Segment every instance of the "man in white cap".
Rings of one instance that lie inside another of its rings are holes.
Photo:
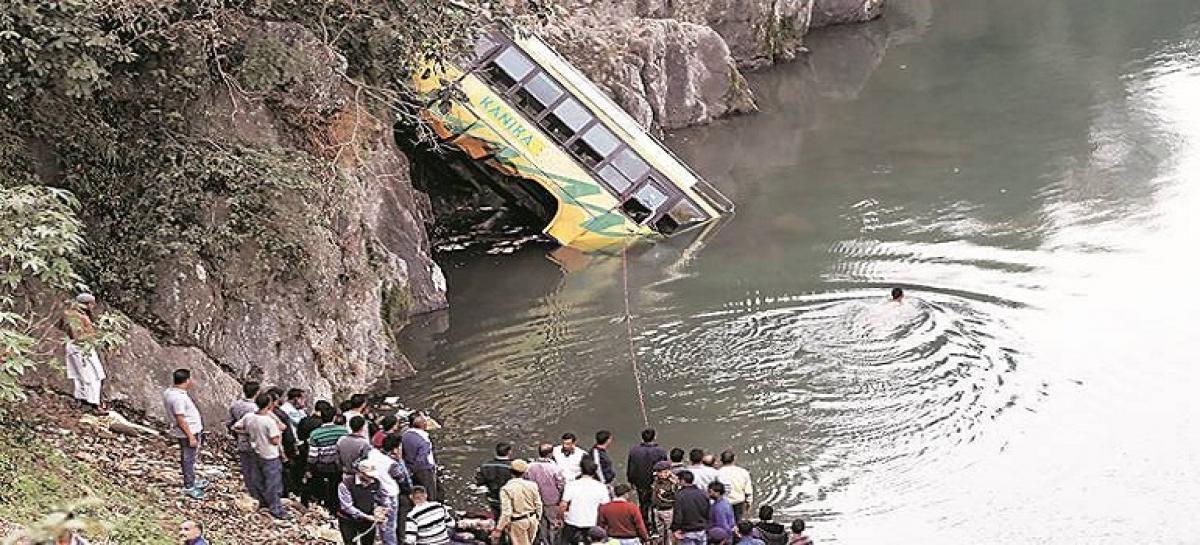
[[[91,344],[95,339],[96,333],[92,316],[97,302],[91,293],[81,293],[76,296],[74,304],[63,313],[62,325],[68,336],[65,352],[65,359],[67,376],[74,381],[74,398],[97,414],[104,414],[101,405],[101,387],[106,375],[95,346]]]

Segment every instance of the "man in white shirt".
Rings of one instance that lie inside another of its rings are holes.
[[[183,478],[184,494],[193,499],[203,499],[208,482],[202,479],[197,480],[195,476],[195,467],[199,449],[203,440],[203,427],[199,411],[187,392],[193,385],[190,369],[177,369],[172,373],[173,386],[163,391],[163,401],[166,414],[171,424],[170,434],[177,439],[181,449],[181,470]]]
[[[718,480],[726,485],[727,491],[727,499],[731,505],[737,522],[741,522],[752,504],[753,492],[752,480],[749,471],[735,463],[735,453],[729,448],[721,453],[721,466],[718,472]]]
[[[581,449],[576,446],[576,438],[575,434],[569,432],[562,435],[562,444],[555,447],[552,456],[555,463],[561,467],[564,479],[568,483],[578,478],[581,473],[581,462],[585,457],[586,453]]]
[[[589,458],[584,458],[579,466],[581,477],[567,482],[559,507],[564,516],[564,526],[562,530],[562,544],[567,545],[574,545],[588,542],[588,530],[597,524],[599,507],[610,501],[609,489],[597,478],[598,465]]]
[[[282,404],[280,407],[287,415],[291,421],[293,426],[297,426],[306,415],[305,411],[306,405],[306,396],[304,390],[297,388],[291,388],[286,393],[286,403]]]
[[[702,490],[706,490],[710,483],[718,480],[718,471],[709,463],[703,463],[706,458],[711,462],[713,456],[705,454],[702,449],[694,448],[689,453],[689,460],[691,464],[685,468],[693,474],[695,485]]]
[[[283,487],[283,474],[281,441],[283,432],[286,427],[274,414],[274,398],[268,393],[260,393],[255,400],[258,412],[245,414],[232,428],[236,431],[245,431],[256,455],[258,481],[252,484],[258,494],[252,494],[264,504],[259,507],[267,507],[274,518],[287,521],[292,518],[284,509],[281,502]]]

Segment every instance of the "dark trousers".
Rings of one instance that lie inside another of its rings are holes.
[[[267,507],[275,517],[283,516],[284,512],[281,501],[283,490],[283,466],[280,458],[266,459],[259,457],[257,459],[260,476],[260,488],[262,495],[261,505]]]
[[[589,543],[589,538],[588,533],[591,528],[581,527],[577,527],[570,524],[564,524],[561,533],[561,545],[576,545],[582,543]]]
[[[340,470],[332,472],[313,471],[308,481],[309,494],[321,505],[322,505],[328,510],[330,514],[336,514],[339,507],[339,503],[337,495],[337,487],[342,477]]]
[[[396,531],[398,543],[404,544],[405,540],[405,534],[407,518],[408,513],[412,510],[413,504],[409,496],[402,493],[397,500],[399,500]]]
[[[265,505],[266,503],[263,498],[263,494],[259,485],[262,479],[259,473],[258,457],[253,450],[244,452],[240,451],[238,453],[239,468],[247,493],[261,505]]]
[[[436,473],[435,469],[418,469],[412,471],[412,479],[415,484],[425,487],[429,498],[433,501],[442,502],[440,491],[438,485]]]
[[[732,504],[732,508],[736,522],[739,522],[743,520],[745,514],[746,502],[742,502],[740,503]]]
[[[638,503],[643,519],[649,528],[653,519],[652,498],[652,492],[650,486],[644,487],[638,486],[637,489],[638,499]]]
[[[338,524],[342,539],[344,545],[373,545],[375,541],[375,531],[371,522],[354,519],[343,518],[339,517]]]
[[[196,447],[191,447],[187,438],[178,438],[178,442],[181,448],[181,456],[180,461],[183,484],[184,488],[189,489],[193,488],[195,484],[195,468],[198,452],[203,442],[203,433],[195,434],[197,441]]]
[[[294,494],[302,498],[306,492],[306,488],[304,482],[304,477],[307,467],[306,461],[302,458],[290,460],[287,465],[287,482],[285,488],[285,495],[290,494]]]

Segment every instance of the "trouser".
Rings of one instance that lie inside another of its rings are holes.
[[[568,524],[564,524],[561,533],[561,545],[574,545],[582,543],[589,543],[588,532],[591,529],[587,527],[579,527]]]
[[[412,471],[413,483],[422,486],[426,489],[429,499],[433,501],[441,501],[437,478],[435,469],[419,469]]]
[[[397,522],[395,534],[397,538],[398,543],[404,543],[405,539],[407,516],[412,509],[413,505],[409,496],[402,494],[398,497]]]
[[[746,502],[740,502],[732,504],[732,508],[736,522],[739,522],[743,520],[745,514]]]
[[[262,502],[260,506],[268,507],[271,514],[280,518],[284,513],[281,501],[283,489],[283,467],[280,458],[266,459],[259,457],[257,458],[260,480],[260,489],[262,493]]]
[[[498,499],[494,502],[490,499],[488,499],[488,506],[491,513],[494,521],[499,521],[501,513],[501,506]]]
[[[534,515],[510,523],[506,532],[510,540],[511,545],[532,545],[538,529],[538,517]]]
[[[302,499],[307,492],[304,481],[304,477],[307,467],[306,459],[302,453],[298,458],[293,459],[289,461],[288,482],[287,490],[289,494],[295,494]]]
[[[383,523],[380,533],[381,540],[384,545],[397,545],[399,538],[397,534],[398,512],[398,496],[389,496],[388,503],[389,512],[387,518]]]
[[[540,545],[558,545],[559,536],[561,529],[561,523],[558,519],[559,509],[558,505],[552,505],[544,504],[542,515],[539,520],[538,533],[536,537],[536,542]]]
[[[177,438],[181,449],[181,454],[180,463],[184,489],[192,489],[195,485],[195,468],[198,452],[203,442],[203,433],[194,434],[198,442],[194,448],[190,446],[187,438]]]
[[[673,518],[673,509],[654,509],[652,520],[656,530],[655,530],[660,536],[660,541],[661,545],[672,545],[675,541],[673,533],[670,528]]]
[[[240,469],[240,473],[243,479],[247,493],[261,505],[265,504],[260,484],[262,479],[259,473],[259,467],[257,454],[252,450],[248,451],[241,451],[237,452]]]
[[[707,532],[703,529],[698,531],[684,532],[681,540],[679,540],[680,545],[707,545]]]
[[[342,477],[340,470],[336,470],[332,472],[313,471],[308,483],[312,496],[332,514],[336,514],[339,507],[339,503],[337,495],[337,487]]]
[[[342,541],[344,545],[373,545],[375,541],[374,523],[361,520],[344,518],[338,517],[339,530],[342,537]]]
[[[652,491],[649,486],[645,487],[637,486],[638,503],[643,519],[647,524],[648,526],[652,524],[652,515],[653,511],[652,506]]]

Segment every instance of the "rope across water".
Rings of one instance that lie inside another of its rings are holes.
[[[629,288],[629,279],[626,248],[624,246],[621,251],[625,313],[624,320],[626,324],[628,344],[628,354],[634,377],[641,416],[646,429],[650,427],[641,377],[636,355],[632,322],[633,318],[631,310]]]

